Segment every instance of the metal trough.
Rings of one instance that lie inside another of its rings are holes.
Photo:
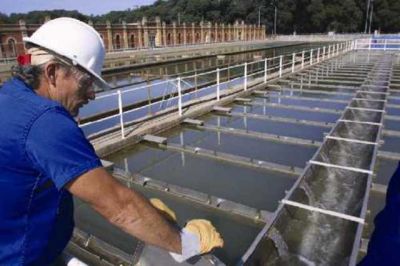
[[[242,263],[249,265],[355,265],[360,247],[362,231],[365,221],[368,199],[372,181],[372,177],[382,130],[383,116],[386,105],[386,88],[390,74],[383,75],[369,75],[371,79],[367,80],[361,85],[357,94],[361,96],[367,95],[362,91],[367,90],[374,93],[383,91],[379,101],[353,99],[324,141],[305,169],[303,173],[283,200],[271,222],[262,231],[242,258]],[[393,61],[388,57],[384,57],[375,63],[374,71],[391,65]],[[374,83],[374,88],[368,85]]]

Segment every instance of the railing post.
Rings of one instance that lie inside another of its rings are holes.
[[[302,51],[302,56],[301,67],[303,70],[304,66],[304,63],[305,51]]]
[[[198,79],[197,72],[196,70],[194,74],[194,79],[195,93],[195,97],[197,98],[198,83]]]
[[[369,50],[371,50],[372,40],[372,38],[370,38],[369,41]]]
[[[310,52],[310,65],[314,64],[313,63],[313,49],[311,49]]]
[[[279,72],[279,77],[282,77],[282,73],[283,61],[283,55],[281,55],[280,57],[280,61],[279,65],[280,63]]]
[[[340,44],[337,44],[336,47],[336,55],[339,55],[340,53]]]
[[[325,60],[326,46],[323,47],[323,52],[322,59]]]
[[[387,39],[385,39],[384,44],[384,51],[388,50],[387,49]]]
[[[217,86],[217,99],[219,102],[220,98],[220,70],[218,67],[216,70]]]
[[[245,62],[244,65],[244,91],[248,90],[247,89],[247,62]]]
[[[329,59],[331,56],[331,45],[328,46],[328,51],[327,58]]]
[[[264,83],[267,83],[268,75],[268,62],[267,62],[268,60],[269,59],[265,58],[264,65]]]
[[[317,51],[317,63],[321,62],[320,61],[320,48],[318,48]]]
[[[122,95],[120,90],[117,91],[118,97],[119,113],[120,117],[121,133],[122,139],[125,139],[124,122],[123,119],[123,108],[122,99]]]
[[[179,77],[178,76],[177,81],[178,87],[177,85],[178,93],[178,108],[179,116],[182,116],[182,100],[181,83],[181,78]]]
[[[294,72],[295,68],[295,53],[292,53],[292,74]]]

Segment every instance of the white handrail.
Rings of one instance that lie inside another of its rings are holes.
[[[118,95],[119,114],[116,114],[80,125],[82,127],[101,122],[111,118],[120,117],[121,131],[122,138],[125,138],[123,115],[149,107],[155,104],[160,104],[160,109],[165,100],[163,95],[162,100],[155,102],[150,102],[149,104],[123,112],[123,102],[122,100],[123,94],[146,89],[147,90],[154,86],[159,86],[171,84],[175,85],[177,89],[177,95],[172,97],[168,97],[168,102],[178,98],[177,107],[179,116],[183,116],[183,97],[190,96],[194,94],[196,98],[199,92],[215,87],[212,91],[203,93],[202,96],[215,93],[214,99],[221,100],[221,87],[224,83],[228,85],[236,82],[242,79],[243,85],[243,90],[248,90],[248,77],[255,78],[258,74],[259,78],[263,78],[264,83],[267,83],[270,74],[275,73],[277,77],[282,77],[283,73],[293,72],[297,69],[302,69],[306,66],[312,65],[316,62],[320,62],[347,51],[347,47],[351,44],[355,47],[354,43],[346,42],[334,45],[329,45],[327,50],[326,46],[315,48],[294,53],[288,53],[270,58],[241,63],[233,66],[226,67],[204,72],[199,74],[197,73],[191,75],[165,80],[148,85],[122,90],[104,95],[99,96],[95,99],[101,99]],[[237,76],[232,79],[228,78],[225,82],[221,82],[221,71],[230,71],[242,68],[243,74],[238,77],[237,72],[233,75]],[[197,89],[199,85],[197,80],[201,76],[205,77],[204,85],[201,89]],[[195,87],[195,91],[187,91],[181,87],[184,82],[190,88]],[[206,77],[208,75],[214,75],[215,72],[215,77]],[[195,80],[189,82],[190,78]],[[313,52],[317,49],[317,53]],[[164,94],[167,92],[164,89]]]

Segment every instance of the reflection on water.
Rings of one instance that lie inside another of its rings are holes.
[[[171,208],[176,213],[179,225],[184,226],[187,221],[198,218],[209,219],[218,230],[225,241],[224,248],[216,250],[212,253],[228,265],[234,265],[239,259],[256,236],[263,224],[259,224],[247,219],[241,218],[191,202],[185,201],[162,192],[144,188],[140,186],[131,184],[130,187],[140,192],[147,198],[159,198]],[[85,203],[75,198],[75,221],[78,228],[96,236],[106,242],[124,251],[129,254],[133,254],[138,241],[109,223]],[[240,232],[240,241],[237,241],[237,237]]]
[[[145,176],[179,186],[184,187],[243,204],[254,208],[271,211],[275,210],[280,199],[284,197],[284,192],[294,183],[294,178],[288,175],[255,168],[244,167],[231,163],[201,157],[188,153],[183,156],[181,152],[166,151],[146,146],[138,145],[137,148],[132,149],[116,155],[111,156],[107,159],[114,162],[118,167],[123,168],[126,164],[130,172],[139,173]]]
[[[156,85],[161,82],[172,79],[178,76],[187,76],[211,70],[215,70],[217,67],[221,68],[238,64],[244,62],[253,61],[255,55],[268,58],[283,54],[301,51],[302,50],[328,45],[327,43],[313,43],[277,48],[267,48],[271,45],[266,46],[265,50],[231,55],[226,55],[224,59],[217,59],[215,56],[213,57],[170,63],[155,65],[157,66],[143,67],[138,69],[107,75],[103,78],[113,87],[117,87],[122,90],[125,90],[150,85],[152,86],[152,96],[154,97],[158,94],[162,94],[165,85]],[[95,114],[98,110],[95,104],[90,104],[82,108],[81,113],[82,117]],[[238,68],[230,71],[221,71],[221,80],[239,74],[243,74],[243,69]],[[199,77],[198,84],[210,81],[215,79],[215,73],[207,76]],[[146,99],[147,95],[138,94],[133,96],[134,103],[143,98]],[[251,65],[248,70],[250,74],[252,68],[261,68],[265,65],[261,63],[257,65]],[[100,104],[104,110],[111,109],[108,102]],[[108,94],[111,92],[102,92],[96,95],[99,96]]]
[[[310,125],[280,122],[278,121],[263,120],[245,117],[208,116],[199,118],[202,120],[205,120],[206,123],[215,125],[218,123],[218,119],[220,119],[220,126],[229,127],[247,130],[272,134],[283,136],[294,137],[309,140],[321,141],[323,138],[323,134],[329,130],[329,128]]]
[[[335,114],[320,112],[316,112],[297,110],[295,111],[290,109],[284,108],[277,106],[245,106],[237,104],[231,104],[226,107],[232,107],[232,112],[245,112],[245,107],[247,113],[251,113],[258,114],[275,116],[279,117],[292,118],[302,120],[308,120],[322,122],[327,122],[334,123],[340,116],[340,114]]]
[[[180,143],[183,139],[183,144],[219,152],[221,152],[243,156],[256,160],[262,160],[290,166],[304,167],[307,160],[310,159],[317,149],[316,147],[303,146],[292,144],[283,143],[239,136],[219,132],[195,130],[190,128],[183,127],[182,129],[176,129],[164,132],[162,136],[168,136],[168,142],[173,143]]]

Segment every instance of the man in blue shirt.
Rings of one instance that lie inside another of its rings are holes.
[[[367,254],[359,264],[359,266],[391,265],[400,265],[400,163],[390,180],[387,191],[386,198],[386,204],[383,210],[379,213],[377,215],[374,222],[375,224],[375,228],[368,245],[368,250]]]
[[[202,220],[193,220],[190,228],[185,228],[180,231],[170,225],[162,215],[140,194],[123,186],[104,170],[94,150],[73,118],[79,113],[79,108],[95,97],[94,86],[107,86],[100,76],[105,52],[104,45],[98,33],[85,23],[69,18],[59,18],[42,25],[30,38],[24,38],[30,48],[27,55],[19,58],[20,66],[15,69],[14,77],[5,83],[0,90],[0,265],[49,265],[58,257],[70,239],[74,225],[72,195],[79,197],[88,203],[108,220],[128,233],[146,242],[168,250],[177,261],[182,261],[192,256],[206,252],[217,246],[222,246],[222,240],[211,224],[206,223]],[[220,239],[216,244],[205,240],[210,231],[212,235],[211,239]],[[197,226],[199,230],[189,229]]]

